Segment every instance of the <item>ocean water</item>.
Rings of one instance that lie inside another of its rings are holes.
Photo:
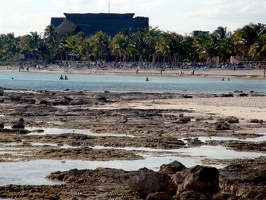
[[[242,91],[247,93],[251,91],[266,93],[266,79],[238,78],[230,78],[230,80],[221,81],[221,78],[217,77],[191,77],[169,76],[149,76],[149,81],[145,81],[147,76],[140,75],[106,74],[65,74],[68,76],[68,80],[60,80],[59,78],[61,74],[57,73],[12,72],[0,72],[0,86],[5,88],[12,89],[40,90],[59,91],[67,90],[76,91],[92,91],[101,92],[105,91],[116,92],[138,92],[161,93],[165,92],[178,93],[187,93],[191,94],[200,93],[228,93],[237,90]]]

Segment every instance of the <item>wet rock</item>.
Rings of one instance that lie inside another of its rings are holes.
[[[24,129],[25,127],[24,123],[24,119],[22,118],[20,118],[18,122],[11,127],[14,129]]]
[[[177,161],[174,161],[168,164],[164,164],[160,166],[160,172],[162,173],[166,173],[170,176],[180,171],[187,169],[183,164]]]
[[[171,194],[170,194],[166,192],[158,192],[156,193],[152,193],[147,196],[145,200],[171,200],[173,199]]]
[[[263,120],[255,119],[250,119],[250,123],[263,123]]]
[[[3,96],[4,94],[4,88],[2,87],[0,87],[0,96]]]
[[[230,130],[230,124],[226,121],[221,120],[221,121],[216,122],[215,125],[215,129],[218,130]]]
[[[197,138],[189,138],[188,140],[187,138],[187,142],[189,145],[198,146],[204,144],[204,142],[203,142]]]
[[[227,94],[221,94],[220,97],[233,97],[233,94],[231,93]]]
[[[246,93],[241,93],[237,96],[244,97],[248,96],[248,94]]]
[[[184,117],[180,117],[178,120],[178,123],[184,124],[190,122],[191,121],[191,117],[186,116],[182,116]]]
[[[232,200],[236,199],[234,195],[226,193],[216,193],[218,194],[214,194],[212,200]]]
[[[176,186],[169,176],[165,173],[155,172],[151,170],[146,170],[141,169],[140,171],[139,169],[139,174],[135,176],[129,178],[128,183],[130,189],[141,194],[146,196],[150,194],[150,193],[163,192],[167,192],[171,194],[175,194],[176,190]]]
[[[101,96],[97,98],[97,101],[101,103],[105,103],[108,102],[107,98],[103,96]]]
[[[230,116],[225,119],[228,123],[239,123],[239,119],[235,116]]]
[[[179,196],[178,194],[178,199],[181,200],[208,200],[208,198],[203,194],[193,191],[186,191],[182,192]]]
[[[42,100],[38,103],[41,105],[53,105],[53,103],[46,100]]]
[[[190,168],[190,169],[182,185],[182,190],[193,190],[200,193],[207,194],[214,194],[219,192],[220,191],[219,186],[219,170],[213,167],[209,167],[197,165],[197,166]]]
[[[74,100],[72,99],[74,98],[69,98],[71,97],[64,96],[64,99],[69,102]]]
[[[183,96],[182,94],[182,98],[193,98],[193,96],[184,94]]]
[[[265,169],[266,161],[266,157],[259,157],[259,158],[248,160],[238,160],[234,163],[224,168],[219,170],[220,172],[220,185],[221,191],[231,194],[235,195],[236,197],[240,197],[244,199],[265,199],[266,195],[266,187],[265,189],[266,181],[266,167]]]
[[[4,129],[4,122],[0,122],[0,129]]]
[[[179,188],[180,188],[187,175],[188,175],[189,169],[184,169],[184,170],[176,172],[173,176],[172,174],[172,179],[174,182],[178,187]]]

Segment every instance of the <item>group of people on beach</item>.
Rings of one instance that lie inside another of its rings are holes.
[[[59,79],[62,80],[68,80],[68,78],[65,74],[64,78],[62,74]]]

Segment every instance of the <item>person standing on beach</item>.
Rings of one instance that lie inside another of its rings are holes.
[[[137,67],[136,72],[136,74],[138,74],[140,69],[141,68]]]
[[[23,70],[23,64],[24,63],[20,62],[19,67],[19,72],[20,72],[22,68]]]

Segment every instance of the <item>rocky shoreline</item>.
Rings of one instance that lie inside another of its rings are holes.
[[[244,138],[260,137],[259,133],[266,132],[265,118],[259,118],[255,115],[249,119],[235,115],[238,112],[231,111],[230,115],[220,114],[219,109],[223,106],[219,101],[229,102],[239,101],[238,106],[243,104],[243,109],[247,107],[249,98],[259,100],[265,98],[264,94],[253,93],[242,95],[238,93],[232,94],[197,94],[189,95],[166,93],[161,94],[94,92],[79,92],[65,91],[61,92],[43,91],[7,91],[0,97],[1,111],[1,134],[0,143],[6,144],[13,143],[15,154],[4,153],[0,155],[1,162],[9,162],[26,161],[40,159],[49,159],[62,160],[66,159],[77,160],[138,160],[143,158],[136,152],[120,149],[98,149],[90,148],[95,146],[116,147],[143,147],[157,149],[174,149],[204,145],[221,145],[237,151],[261,152],[265,154],[265,147],[266,141],[253,142],[241,140],[214,140],[202,141],[197,138],[201,136],[209,137],[213,136],[246,139]],[[254,159],[217,159],[205,160],[206,164],[219,164],[223,163],[229,166],[221,169],[199,166],[188,168],[177,161],[161,166],[159,172],[144,168],[134,171],[127,171],[119,169],[99,168],[92,170],[87,169],[79,170],[75,169],[63,172],[54,172],[46,177],[50,179],[64,181],[61,185],[41,186],[25,185],[6,185],[0,187],[0,197],[16,199],[252,199],[264,199],[266,194],[266,167],[265,156]],[[100,136],[91,136],[71,132],[63,134],[32,135],[31,132],[36,131],[43,132],[42,127],[49,128],[87,129]],[[208,106],[214,110],[199,112],[195,102],[201,102],[199,106],[205,106],[211,99],[213,103],[218,100],[219,104]],[[25,129],[15,129],[11,127],[23,118],[25,125]],[[135,137],[119,136],[101,136],[101,133],[127,134]],[[200,180],[190,173],[201,174],[202,169],[206,177]],[[207,185],[200,190],[190,186],[194,184]],[[144,192],[138,189],[147,185],[151,187]],[[205,170],[211,170],[212,176],[206,175]],[[33,143],[54,144],[37,146]],[[213,190],[208,188],[210,184],[217,188]],[[64,145],[68,145],[73,148],[60,148]],[[136,182],[144,177],[146,182]],[[17,153],[16,147],[20,147],[21,152]],[[155,186],[159,184],[163,184],[157,190]],[[35,126],[35,130],[26,128]]]

